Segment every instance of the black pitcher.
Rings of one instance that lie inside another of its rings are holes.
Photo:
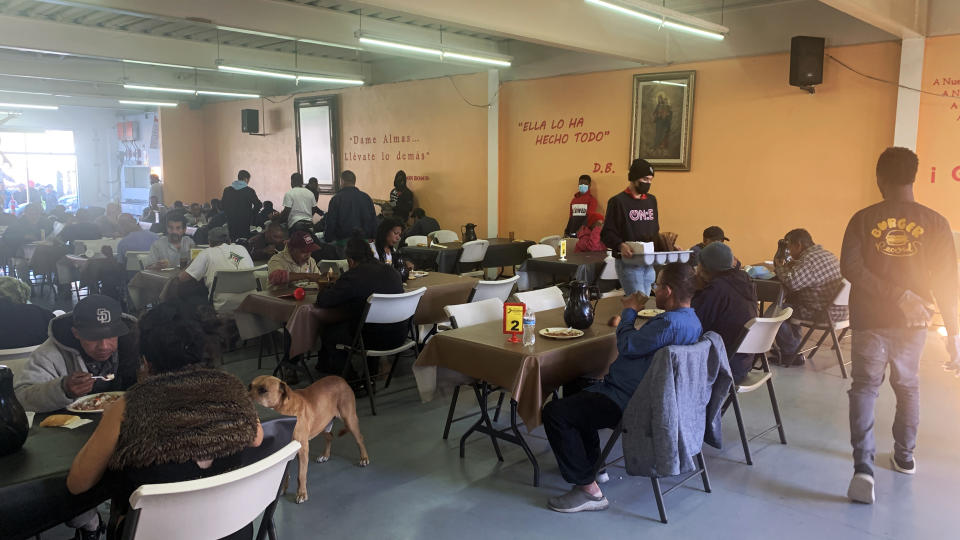
[[[570,284],[570,290],[569,297],[564,310],[564,321],[570,327],[583,330],[588,328],[593,324],[595,313],[595,303],[591,303],[591,300],[599,300],[600,295],[598,287],[592,286],[588,286],[586,282],[580,281],[572,281]]]
[[[29,429],[27,418],[24,410],[14,395],[13,382],[13,372],[5,366],[0,365],[0,456],[11,454],[21,448],[26,440]]]
[[[466,223],[462,228],[462,234],[463,242],[473,241],[477,240],[477,236],[475,230],[477,225],[472,223]]]

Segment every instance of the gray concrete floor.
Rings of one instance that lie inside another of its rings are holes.
[[[789,445],[780,445],[774,432],[752,443],[754,466],[744,464],[732,410],[724,420],[724,450],[705,449],[713,493],[703,493],[693,481],[665,497],[670,524],[660,524],[648,479],[627,476],[622,468],[611,468],[611,481],[603,487],[612,505],[606,512],[563,515],[545,509],[545,499],[567,489],[540,427],[528,439],[543,469],[542,487],[532,487],[532,469],[519,447],[503,444],[505,462],[499,464],[487,438],[477,434],[468,442],[466,459],[460,460],[456,445],[469,420],[453,425],[450,441],[440,439],[448,400],[420,403],[415,390],[406,390],[382,400],[377,416],[370,416],[367,401],[359,400],[360,422],[372,461],[367,469],[354,466],[359,454],[349,434],[335,442],[331,462],[309,465],[309,501],[297,506],[289,493],[279,506],[276,521],[281,538],[586,538],[599,535],[608,538],[636,537],[649,533],[661,538],[896,538],[955,538],[959,497],[954,490],[960,482],[960,458],[957,454],[960,382],[939,368],[945,357],[941,340],[931,333],[922,362],[922,422],[917,453],[918,473],[914,478],[893,472],[888,463],[893,444],[891,430],[895,399],[888,385],[882,389],[877,408],[877,503],[871,506],[850,503],[844,495],[852,472],[847,421],[849,380],[841,379],[833,351],[824,350],[804,368],[775,368],[775,380]],[[760,432],[774,421],[765,390],[742,396],[747,432]],[[228,368],[247,380],[256,374],[255,359],[230,364]],[[459,406],[463,412],[476,408],[471,394],[462,393]],[[411,388],[412,377],[404,376],[393,385]],[[842,348],[849,359],[849,339]]]

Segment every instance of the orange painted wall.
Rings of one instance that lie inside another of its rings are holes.
[[[469,220],[486,228],[486,109],[466,105],[464,98],[474,103],[486,103],[486,73],[471,75],[427,80],[350,89],[341,92],[342,154],[375,155],[376,160],[341,160],[341,167],[356,172],[359,187],[374,198],[387,199],[397,170],[402,169],[411,177],[427,178],[407,181],[414,193],[416,204],[421,205],[445,227],[456,230]],[[241,168],[252,172],[252,186],[263,200],[272,200],[278,208],[289,185],[289,175],[297,169],[293,98],[270,98],[279,104],[263,99],[262,137],[240,133],[241,108],[261,108],[261,100],[232,101],[209,105],[198,112],[181,107],[174,111],[163,110],[165,170],[170,183],[178,185],[176,193],[192,193],[182,200],[208,199],[219,196]],[[421,159],[397,161],[398,153],[405,157],[420,155]],[[319,206],[325,209],[330,197],[320,197]],[[401,142],[384,142],[386,136],[397,136]]]
[[[684,247],[697,243],[705,226],[722,225],[738,258],[748,263],[772,257],[777,241],[789,229],[802,226],[829,249],[838,252],[848,218],[861,207],[878,200],[873,172],[877,155],[893,141],[897,88],[863,78],[828,60],[825,66],[824,82],[813,96],[787,84],[789,55],[781,54],[672,66],[668,68],[606,72],[504,83],[500,93],[500,231],[534,239],[563,232],[568,204],[580,174],[592,172],[594,163],[612,163],[613,173],[594,173],[594,192],[605,208],[607,199],[625,187],[629,153],[632,76],[637,73],[694,69],[697,73],[693,124],[692,165],[690,172],[658,172],[652,190],[659,202],[662,229],[677,232]],[[869,74],[896,81],[899,69],[899,43],[883,43],[831,49],[827,52]],[[582,127],[557,131],[571,136],[567,145],[537,145],[534,138],[545,131],[523,132],[522,123],[576,118],[583,116]],[[610,131],[601,142],[575,143],[575,131]]]
[[[960,34],[926,39],[924,55],[923,90],[941,95],[947,93],[947,98],[924,94],[921,98],[917,151],[920,162],[916,192],[918,201],[938,211],[948,218],[955,230],[960,226],[960,61]]]

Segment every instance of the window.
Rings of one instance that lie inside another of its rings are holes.
[[[58,201],[68,206],[68,210],[76,204],[77,184],[77,160],[73,132],[48,130],[33,132],[0,132],[0,177],[6,190],[14,195],[10,198],[18,205],[25,203],[29,198],[31,202],[38,202],[46,208],[55,204],[54,199],[73,198],[68,202]],[[36,189],[27,189],[31,184]],[[39,195],[39,200],[32,200]]]
[[[310,177],[317,177],[320,193],[334,194],[339,167],[339,118],[337,95],[300,98],[296,99],[294,104],[296,122],[298,167],[306,183]]]

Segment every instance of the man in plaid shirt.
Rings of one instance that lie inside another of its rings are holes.
[[[774,261],[776,274],[786,291],[786,304],[794,308],[794,319],[813,321],[820,317],[824,309],[829,306],[842,286],[842,275],[838,258],[820,245],[814,243],[810,233],[804,229],[795,229],[785,234],[786,252],[775,257]],[[786,366],[804,364],[804,357],[797,352],[802,336],[802,328],[788,321],[782,325],[777,337],[777,344],[780,351],[779,364]],[[831,306],[830,315],[834,321],[848,320],[849,315],[847,306]],[[789,261],[785,260],[788,254],[793,258]]]

